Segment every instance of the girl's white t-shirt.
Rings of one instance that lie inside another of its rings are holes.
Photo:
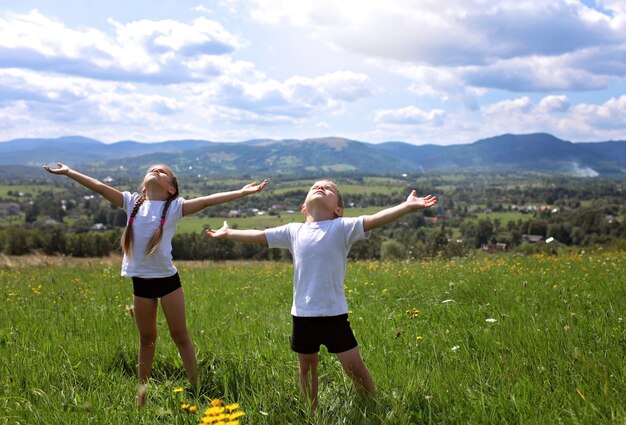
[[[360,239],[369,237],[369,233],[364,232],[363,217],[351,218],[340,217],[332,220],[317,222],[291,223],[278,227],[264,230],[270,248],[286,248],[292,253],[294,265],[294,287],[291,314],[295,316],[306,317],[335,316],[347,313],[348,307],[344,291],[344,282],[347,264],[347,255],[352,245]]]
[[[172,261],[172,241],[175,231],[177,222],[181,219],[184,199],[178,197],[170,203],[163,229],[163,236],[155,251],[149,256],[144,255],[148,244],[160,224],[161,216],[166,201],[145,200],[140,207],[132,223],[134,238],[132,259],[125,255],[123,256],[121,275],[131,277],[153,278],[168,277],[178,272]],[[123,192],[124,203],[123,208],[127,213],[128,219],[140,195],[137,193]]]

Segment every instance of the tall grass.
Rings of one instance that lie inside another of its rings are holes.
[[[393,263],[374,262],[350,263],[346,285],[351,321],[363,356],[379,389],[375,400],[360,400],[333,355],[321,350],[319,410],[310,415],[297,387],[297,360],[289,348],[292,266],[284,263],[179,263],[187,304],[188,325],[197,351],[203,383],[199,395],[173,390],[186,385],[184,370],[160,312],[158,348],[146,406],[139,411],[135,406],[137,332],[127,308],[132,301],[130,283],[119,275],[119,264],[112,262],[45,261],[40,265],[6,265],[0,269],[1,308],[0,313],[0,416],[2,423],[17,424],[53,423],[58,424],[199,423],[201,413],[215,397],[240,404],[246,414],[241,423],[280,424],[369,424],[472,423],[477,424],[626,423],[626,259],[623,252],[601,252],[529,257],[499,256],[444,261]],[[181,403],[193,403],[201,409],[196,415],[181,410]]]

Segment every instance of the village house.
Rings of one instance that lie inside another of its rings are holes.
[[[12,202],[0,202],[0,215],[18,215],[20,212],[20,205],[16,203]]]
[[[541,235],[523,234],[522,237],[522,241],[524,242],[533,243],[537,243],[543,240],[543,236]]]
[[[497,243],[493,244],[483,244],[482,246],[482,250],[489,253],[498,252],[502,252],[506,251],[507,247],[507,243]]]

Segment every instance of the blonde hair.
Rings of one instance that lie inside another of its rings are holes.
[[[177,178],[171,169],[167,166],[161,165],[161,167],[165,169],[172,180],[172,185],[176,191],[166,201],[161,214],[161,217],[159,226],[151,238],[147,246],[145,255],[148,256],[155,252],[163,236],[163,227],[165,223],[165,219],[171,202],[179,196],[179,190]],[[122,235],[120,243],[123,251],[128,257],[132,257],[134,241],[133,223],[135,217],[146,198],[142,195],[135,203],[126,226]],[[143,193],[145,189],[143,186],[140,189]]]

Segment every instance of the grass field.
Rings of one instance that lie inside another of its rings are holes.
[[[134,403],[137,336],[133,320],[126,310],[131,301],[131,284],[119,275],[119,259],[79,260],[46,257],[0,258],[0,378],[0,424],[197,424],[212,399],[221,398],[228,404],[237,402],[245,414],[240,423],[259,424],[514,424],[626,424],[626,259],[623,252],[596,251],[550,256],[485,256],[447,261],[389,263],[365,262],[349,263],[346,287],[351,322],[363,355],[378,387],[376,400],[360,400],[333,356],[322,349],[320,371],[320,408],[316,414],[308,414],[297,387],[297,361],[289,346],[292,266],[285,263],[178,263],[187,299],[188,325],[196,346],[203,384],[199,396],[174,390],[186,386],[183,367],[160,312],[159,321],[160,338],[146,408],[138,410]],[[197,414],[180,409],[182,402],[198,406]]]

